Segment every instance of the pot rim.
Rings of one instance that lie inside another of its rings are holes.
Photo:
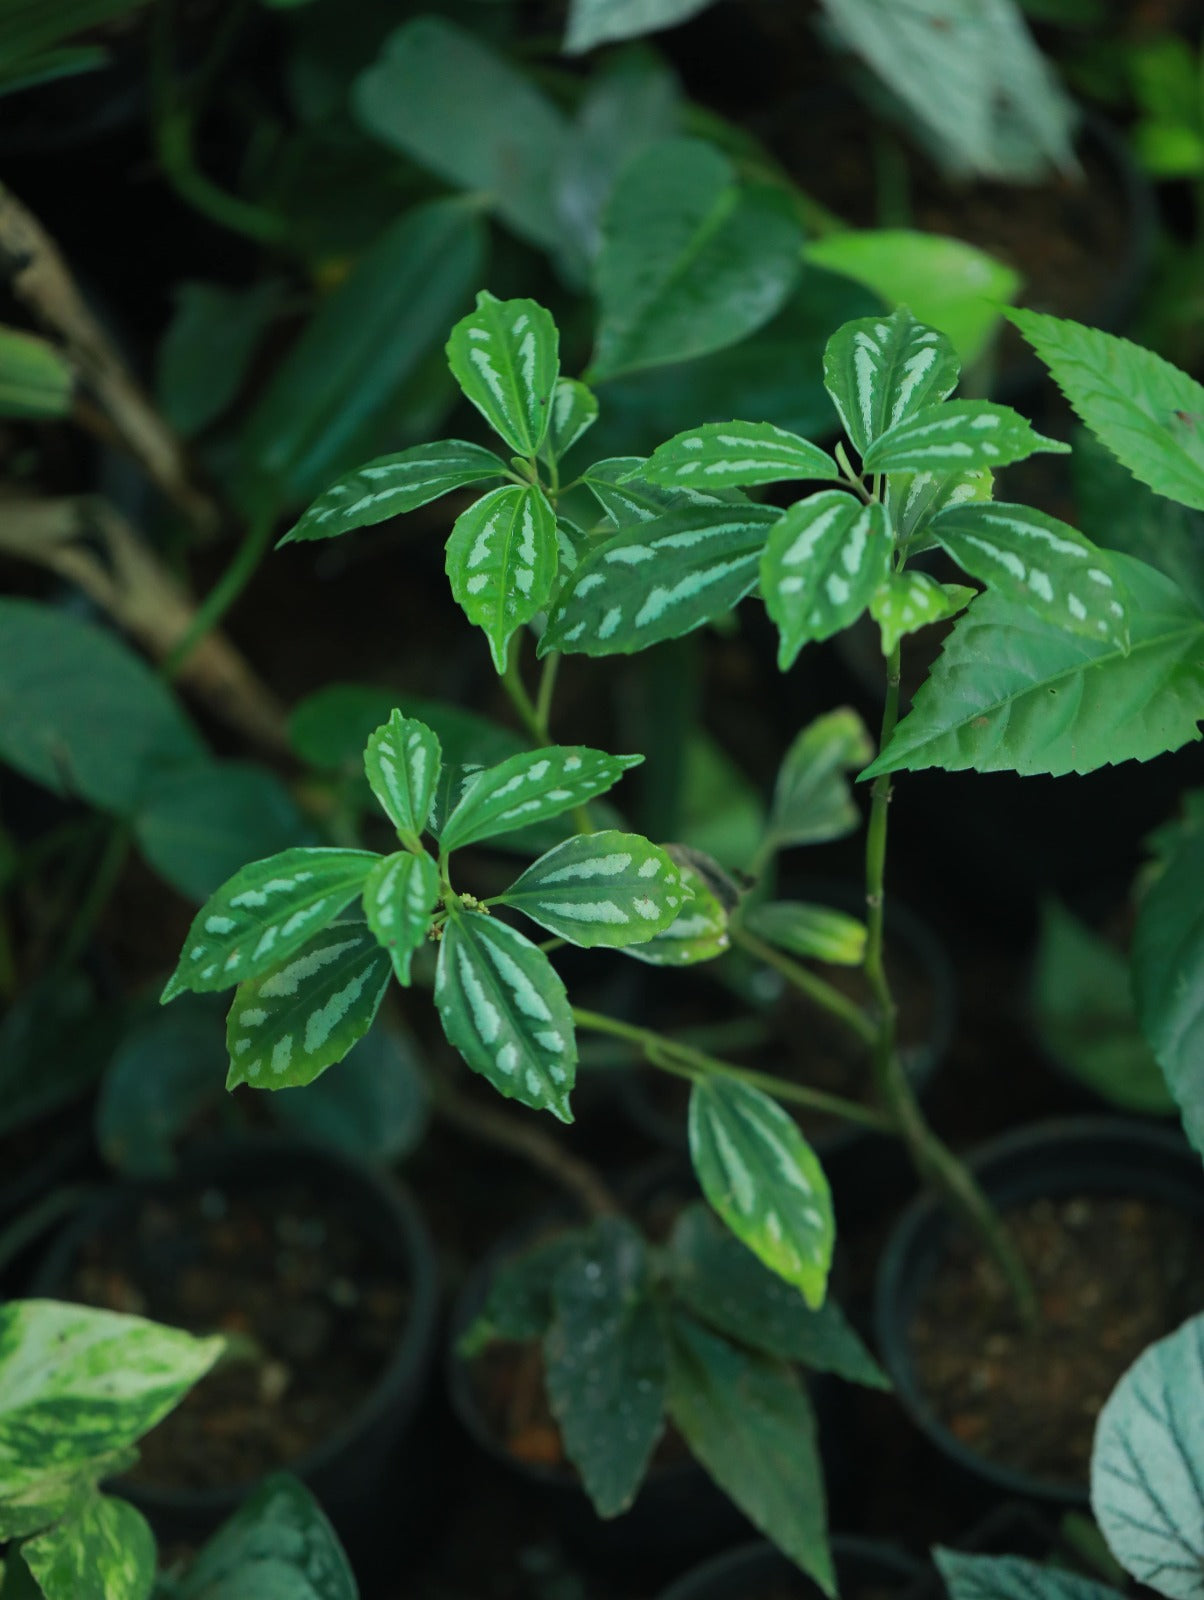
[[[812,1579],[793,1563],[790,1557],[768,1539],[756,1539],[721,1552],[689,1570],[661,1592],[657,1600],[719,1600],[720,1595],[743,1595],[743,1589],[735,1587],[755,1580],[761,1567],[766,1564],[772,1571],[781,1563],[797,1571],[802,1582],[820,1592]],[[832,1534],[829,1541],[834,1564],[838,1567],[859,1562],[882,1569],[890,1569],[899,1580],[900,1593],[904,1593],[923,1573],[925,1564],[891,1542],[860,1536]]]

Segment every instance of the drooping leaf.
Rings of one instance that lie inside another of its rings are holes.
[[[862,613],[888,572],[892,549],[885,513],[880,504],[865,505],[845,491],[825,490],[796,503],[771,528],[760,563],[761,589],[766,608],[780,632],[778,666],[785,672],[794,662],[805,643],[826,639],[844,630]]]
[[[457,1341],[456,1352],[463,1360],[471,1360],[496,1340],[523,1342],[544,1337],[554,1315],[553,1286],[560,1267],[575,1256],[582,1241],[582,1230],[565,1229],[528,1244],[521,1252],[502,1261],[492,1275],[483,1308]]]
[[[812,721],[796,737],[785,754],[777,776],[764,850],[776,850],[787,846],[820,843],[845,836],[860,825],[860,813],[845,774],[863,767],[874,755],[874,744],[857,711],[843,706]]]
[[[827,963],[852,966],[860,965],[864,957],[867,933],[864,923],[844,913],[827,907],[800,902],[780,901],[752,906],[743,916],[744,926],[752,933],[790,954]]]
[[[230,1060],[227,1089],[245,1083],[263,1090],[305,1085],[342,1058],[372,1025],[391,975],[390,957],[363,921],[343,919],[320,931],[287,959],[263,975],[239,984],[228,1015],[226,1042]]]
[[[514,633],[544,607],[555,581],[558,549],[555,513],[539,488],[510,485],[488,492],[457,519],[447,545],[446,568],[453,595],[471,621],[485,630],[496,669],[500,675],[505,669],[509,642]]]
[[[813,1309],[824,1302],[835,1231],[830,1192],[822,1168],[795,1121],[763,1092],[738,1081],[711,1077],[694,1083],[690,1096],[689,1137],[692,1163],[706,1199],[730,1229],[768,1268],[799,1289]]]
[[[299,848],[285,851],[241,869],[211,896],[194,919],[179,963],[163,992],[163,1002],[188,989],[200,993],[224,990],[274,968],[333,920],[359,895],[367,875],[380,857],[369,851],[327,848]]]
[[[677,864],[683,886],[689,892],[689,896],[668,927],[641,944],[627,947],[625,953],[650,965],[665,966],[685,966],[716,958],[730,948],[727,909],[708,878],[696,863],[697,852],[678,846],[668,846],[667,852]]]
[[[272,321],[282,312],[286,288],[279,278],[237,289],[214,283],[184,282],[174,289],[175,311],[158,349],[156,389],[161,410],[174,427],[185,436],[195,434],[222,415],[240,392],[258,347]]]
[[[332,1526],[307,1488],[294,1477],[281,1472],[264,1480],[200,1550],[177,1590],[178,1600],[277,1600],[358,1600],[358,1588],[350,1565]]]
[[[72,407],[76,373],[66,355],[50,341],[17,329],[0,325],[0,417],[30,419],[62,418],[68,415]]]
[[[688,487],[705,491],[797,480],[837,480],[842,476],[836,463],[826,451],[770,422],[737,422],[708,424],[678,434],[657,449],[639,469],[637,475],[652,483],[669,487]]]
[[[435,862],[426,852],[402,851],[380,860],[365,880],[363,894],[364,914],[371,931],[388,954],[399,983],[408,987],[413,954],[425,941],[440,894],[439,872]]]
[[[1019,1557],[970,1554],[936,1547],[932,1555],[951,1600],[1119,1600],[1117,1591],[1094,1580],[1052,1564],[1046,1565]]]
[[[970,586],[939,583],[924,572],[915,569],[901,572],[890,572],[871,598],[868,610],[880,627],[882,654],[887,657],[903,637],[932,623],[955,617],[978,592]]]
[[[539,450],[543,460],[559,461],[596,421],[599,410],[598,399],[581,380],[559,377],[554,385],[548,416],[548,431]]]
[[[352,1048],[336,1072],[328,1072],[304,1087],[281,1090],[272,1097],[271,1110],[277,1119],[306,1138],[329,1146],[359,1161],[380,1165],[395,1162],[418,1147],[429,1123],[430,1105],[417,1040],[407,1031],[378,1017],[376,1023]]]
[[[455,325],[447,343],[448,363],[466,397],[475,405],[492,428],[521,456],[535,457],[547,431],[559,369],[559,334],[549,311],[530,299],[499,300],[486,291],[479,292],[475,311]]]
[[[440,946],[434,998],[446,1036],[472,1069],[486,1078],[500,1094],[538,1110],[548,1109],[563,1122],[573,1121],[568,1099],[575,1077],[577,1050],[571,1009],[563,983],[543,952],[512,928],[494,918],[470,912],[453,912],[446,923]]]
[[[908,416],[872,442],[863,455],[863,470],[874,473],[921,472],[936,473],[998,468],[1038,452],[1069,453],[1069,444],[1040,436],[1020,414],[1009,407],[983,401],[957,400],[926,406]]]
[[[421,851],[420,837],[425,830],[438,780],[442,754],[438,738],[430,728],[419,720],[407,718],[396,707],[387,722],[376,728],[368,739],[364,753],[364,768],[374,793],[407,849]]]
[[[864,454],[873,441],[926,406],[946,399],[957,385],[961,366],[948,339],[934,328],[919,323],[908,311],[902,308],[889,317],[868,317],[845,323],[830,337],[824,353],[824,382],[846,433],[860,456]]]
[[[153,1533],[141,1512],[124,1500],[94,1493],[64,1519],[21,1546],[21,1554],[47,1600],[148,1600],[154,1584],[157,1552]]]
[[[570,0],[564,51],[569,54],[580,54],[600,44],[642,36],[647,33],[674,26],[707,8],[714,0]]]
[[[554,746],[522,753],[472,775],[438,832],[443,848],[450,851],[555,817],[609,790],[627,770],[642,763],[643,756],[614,756],[582,746]]]
[[[645,942],[653,935],[666,932],[688,897],[676,865],[666,852],[640,835],[604,830],[574,837],[546,852],[499,897],[501,903],[519,910],[546,929],[578,946],[619,948]]]
[[[639,471],[647,459],[639,456],[610,457],[594,463],[583,473],[583,481],[607,514],[620,527],[635,522],[649,522],[674,509],[726,503],[732,497],[706,494],[684,486],[668,487],[653,483]]]

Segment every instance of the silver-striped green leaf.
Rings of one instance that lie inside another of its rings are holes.
[[[578,379],[559,377],[554,385],[548,420],[548,429],[539,452],[544,461],[559,461],[596,421],[599,410],[598,398],[587,385]]]
[[[235,874],[208,900],[195,917],[178,964],[162,993],[163,1004],[187,989],[200,993],[224,990],[272,969],[341,913],[357,897],[368,874],[380,857],[370,851],[330,848],[294,848],[248,865]]]
[[[547,930],[578,946],[619,948],[646,942],[649,937],[667,930],[688,898],[678,868],[665,851],[640,835],[604,830],[573,837],[543,854],[500,898],[500,902],[520,911]]]
[[[125,1500],[92,1492],[70,1514],[43,1533],[21,1544],[21,1554],[47,1600],[149,1600],[155,1581],[157,1554],[154,1536],[143,1514]]]
[[[437,441],[378,458],[345,475],[319,496],[278,544],[330,538],[361,527],[372,525],[422,506],[452,491],[509,475],[506,465],[495,453],[475,444],[457,440]]]
[[[547,1109],[565,1123],[573,1121],[568,1098],[575,1079],[577,1052],[572,1013],[563,983],[546,955],[516,930],[485,914],[454,911],[447,921],[440,945],[434,997],[446,1037],[473,1070],[485,1077],[501,1094],[536,1109]]]
[[[929,405],[904,419],[870,444],[862,457],[863,470],[874,473],[911,472],[939,473],[987,468],[993,470],[1040,452],[1069,454],[1070,445],[1038,434],[1020,414],[1008,406],[982,401],[961,400]]]
[[[305,1485],[285,1471],[263,1480],[199,1551],[178,1587],[173,1589],[173,1600],[358,1600],[359,1593],[351,1565],[322,1509]]]
[[[967,605],[977,592],[969,586],[940,583],[925,572],[913,569],[901,573],[889,572],[870,600],[869,609],[880,630],[883,655],[889,655],[904,636],[935,622],[953,617]]]
[[[833,458],[815,444],[770,422],[734,422],[707,424],[678,434],[658,448],[638,472],[648,481],[662,486],[713,490],[799,480],[840,480],[841,472]]]
[[[808,1305],[815,1309],[824,1302],[836,1230],[829,1187],[820,1163],[795,1122],[779,1105],[759,1090],[736,1080],[710,1077],[694,1083],[689,1105],[689,1139],[692,1163],[707,1201],[731,1230],[769,1269],[800,1289]]]
[[[364,753],[364,768],[374,794],[409,850],[420,850],[420,837],[426,828],[440,773],[442,753],[438,738],[430,728],[419,720],[405,717],[400,710],[394,708],[388,722],[378,727],[369,737]]]
[[[441,844],[449,851],[554,818],[612,788],[624,772],[644,761],[642,755],[616,756],[582,746],[553,746],[519,754],[473,775],[440,830]]]
[[[1010,599],[1016,600],[1065,630],[1127,648],[1128,620],[1122,594],[1107,553],[1099,550],[1073,527],[1037,510],[1020,504],[993,503],[955,505],[936,515],[929,527],[934,538],[964,569]]]
[[[824,640],[844,630],[861,614],[888,571],[892,549],[885,513],[880,504],[865,505],[846,492],[827,489],[798,502],[778,518],[770,532],[760,564],[761,589],[766,609],[780,631],[778,665],[783,672],[793,664],[805,642]]]
[[[605,458],[591,465],[583,475],[583,481],[611,520],[620,528],[632,523],[651,522],[667,512],[684,507],[715,505],[745,500],[741,494],[709,494],[683,486],[669,487],[653,483],[644,476],[642,470],[647,458],[635,456]]]
[[[470,621],[484,629],[498,674],[505,671],[508,644],[513,634],[543,608],[555,582],[558,548],[555,513],[539,487],[511,485],[488,492],[456,520],[446,548],[446,569],[453,594]]]
[[[846,913],[822,906],[803,902],[783,901],[767,903],[750,908],[743,916],[744,926],[751,932],[778,948],[793,955],[839,965],[856,966],[861,964],[865,953],[867,931],[864,923]]]
[[[669,846],[666,851],[676,863],[684,886],[690,895],[669,926],[642,944],[628,947],[625,953],[650,965],[663,966],[685,966],[717,958],[729,949],[728,908],[712,883],[696,863],[701,853],[678,846]]]
[[[1111,1586],[1055,1565],[1012,1556],[979,1555],[935,1547],[931,1553],[950,1600],[1119,1600],[1119,1591]],[[1099,1565],[1102,1550],[1092,1558]]]
[[[426,852],[403,851],[381,859],[368,876],[363,889],[363,909],[369,928],[389,956],[399,984],[409,986],[412,955],[424,943],[440,894],[439,872],[435,862]]]
[[[679,637],[732,610],[755,586],[767,532],[780,515],[774,508],[746,505],[673,510],[651,521],[624,528],[582,562],[556,598],[538,648],[541,656],[551,649],[593,655],[635,652],[667,639]]]
[[[935,329],[921,324],[904,308],[887,317],[870,317],[844,323],[829,339],[824,354],[824,382],[844,429],[859,454],[863,456],[874,440],[922,408],[945,399],[956,388],[961,367],[950,341]]]
[[[815,719],[798,733],[783,759],[776,781],[764,849],[775,850],[786,846],[821,843],[844,836],[858,827],[862,819],[845,774],[865,766],[874,756],[875,744],[857,711],[842,706]]]
[[[263,976],[238,986],[228,1017],[226,1039],[230,1062],[226,1088],[245,1083],[264,1090],[306,1085],[341,1059],[372,1025],[392,972],[388,955],[364,921],[343,919],[319,933],[287,960]]]
[[[466,397],[475,405],[498,435],[522,457],[534,458],[547,431],[554,387],[559,373],[558,332],[550,313],[531,299],[499,300],[487,291],[478,293],[476,310],[454,326],[447,345],[449,366]]]
[[[931,548],[932,540],[922,536],[931,517],[947,506],[961,504],[967,501],[988,501],[992,498],[994,479],[989,469],[974,469],[967,472],[923,473],[892,473],[886,480],[883,498],[896,543],[905,546],[915,540],[914,551]]]

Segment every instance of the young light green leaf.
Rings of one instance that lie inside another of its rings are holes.
[[[328,848],[298,848],[252,863],[231,877],[202,907],[193,922],[178,964],[163,992],[162,1004],[188,989],[198,993],[220,991],[269,971],[307,942],[313,934],[334,920],[358,895],[368,874],[380,857],[370,851]]]
[[[728,908],[717,889],[716,878],[724,876],[714,862],[702,866],[701,853],[681,846],[670,845],[665,852],[676,862],[688,899],[668,927],[640,945],[627,947],[625,953],[650,965],[665,966],[685,966],[716,958],[729,948]]]
[[[753,906],[743,914],[743,925],[752,933],[789,954],[833,964],[859,966],[864,958],[867,934],[864,923],[844,913],[827,907],[800,902],[782,901]]]
[[[544,928],[578,946],[619,948],[644,943],[655,934],[667,931],[688,897],[676,865],[664,850],[639,835],[605,830],[571,838],[542,855],[498,900],[520,911]]]
[[[1020,414],[1009,407],[983,401],[962,400],[929,405],[907,417],[871,443],[862,457],[863,470],[874,473],[917,472],[940,473],[988,468],[993,470],[1038,452],[1069,453],[1070,445],[1040,436]]]
[[[330,538],[413,510],[458,489],[508,476],[506,464],[496,454],[480,446],[457,440],[431,442],[371,461],[340,478],[311,504],[296,524],[278,542],[280,546],[295,542]]]
[[[951,1600],[1121,1600],[1117,1590],[1063,1568],[1011,1556],[974,1555],[935,1547],[933,1557]]]
[[[824,1302],[835,1232],[830,1192],[823,1170],[795,1121],[767,1095],[738,1081],[710,1077],[695,1082],[690,1095],[689,1136],[692,1163],[706,1199],[731,1230],[768,1268],[799,1289],[813,1310]]]
[[[425,941],[440,894],[440,881],[436,862],[424,851],[417,853],[402,851],[380,860],[365,881],[363,893],[364,914],[371,931],[389,955],[399,984],[409,986],[412,955]]]
[[[391,975],[390,957],[363,921],[343,919],[324,929],[286,960],[261,977],[239,984],[228,1016],[226,1042],[230,1060],[227,1089],[245,1083],[264,1090],[306,1085],[341,1059],[372,1025]]]
[[[548,419],[548,430],[539,451],[542,460],[559,462],[596,421],[599,410],[598,399],[587,385],[576,379],[559,377],[553,389]]]
[[[630,653],[670,638],[677,638],[728,612],[754,588],[767,532],[781,514],[773,508],[747,504],[679,509],[627,527],[594,551],[579,565],[554,602],[537,653],[553,650],[594,655]]]
[[[708,424],[680,433],[662,445],[633,474],[660,486],[715,490],[797,480],[840,480],[841,474],[836,462],[818,446],[770,422],[734,422]]]
[[[990,501],[993,493],[993,474],[987,469],[975,469],[968,472],[928,473],[895,473],[886,478],[884,502],[896,541],[899,545],[911,544],[916,552],[932,547],[925,533],[927,522],[942,508],[970,501]]]
[[[885,513],[880,504],[865,505],[846,492],[827,489],[798,502],[779,518],[770,531],[760,563],[761,586],[765,607],[781,633],[777,663],[783,672],[792,665],[806,642],[823,640],[844,630],[861,614],[888,572],[892,548]]]
[[[77,1508],[51,1528],[20,1546],[22,1555],[47,1600],[148,1600],[154,1585],[157,1554],[154,1536],[141,1512],[124,1500],[93,1493]]]
[[[776,780],[773,801],[763,851],[771,851],[787,846],[820,843],[843,837],[860,826],[860,813],[844,773],[862,768],[874,756],[874,743],[856,710],[843,706],[812,721],[795,738],[785,755]]]
[[[662,1430],[669,1354],[657,1306],[652,1298],[647,1250],[637,1229],[625,1219],[606,1217],[594,1224],[557,1271],[553,1288],[555,1316],[543,1342],[548,1399],[559,1424],[568,1458],[574,1463],[599,1517],[617,1516],[631,1506]]]
[[[641,755],[615,756],[583,746],[553,746],[522,753],[472,775],[438,833],[447,852],[552,818],[611,789],[624,772],[644,761]]]
[[[446,547],[446,570],[454,596],[471,622],[485,630],[497,673],[505,671],[508,644],[514,633],[544,607],[555,581],[558,549],[555,513],[539,488],[510,485],[488,492],[457,519]]]
[[[869,601],[870,614],[879,625],[883,655],[888,656],[903,637],[932,623],[955,617],[978,592],[969,586],[939,583],[925,572],[913,569],[899,573],[890,571]]]
[[[395,707],[388,721],[370,735],[364,753],[364,768],[373,791],[407,849],[421,851],[420,837],[425,830],[438,780],[442,754],[438,738],[432,730],[419,720],[407,718]]]
[[[284,1472],[267,1477],[204,1545],[175,1592],[179,1600],[315,1600],[358,1600],[359,1591],[350,1565],[334,1531],[314,1497],[301,1482]]]
[[[1045,363],[1075,412],[1134,476],[1160,494],[1194,509],[1204,509],[1204,386],[1161,357],[1125,339],[1067,320],[1025,310],[1006,313]]]
[[[570,0],[566,34],[563,47],[566,54],[580,54],[601,44],[636,37],[673,26],[704,10],[714,0]]]
[[[684,507],[730,503],[734,499],[745,500],[743,495],[706,494],[683,486],[668,487],[653,483],[641,472],[647,459],[638,455],[604,459],[591,465],[583,475],[583,480],[608,516],[620,527],[635,522],[650,522],[669,511]]]
[[[470,1067],[488,1080],[500,1094],[536,1109],[548,1109],[563,1122],[572,1122],[568,1095],[574,1083],[577,1049],[571,1009],[563,983],[543,952],[512,928],[487,915],[456,911],[448,918],[440,945],[434,997],[446,1037]]]
[[[1112,554],[1112,567],[1128,599],[1131,636],[1130,651],[1072,634],[1041,619],[1028,608],[989,592],[979,596],[956,624],[930,674],[888,745],[862,774],[863,781],[885,772],[940,767],[947,770],[1016,771],[1022,774],[1084,772],[1125,760],[1146,760],[1199,738],[1198,725],[1204,714],[1204,619],[1164,576],[1130,557]]]
[[[559,334],[550,313],[531,299],[499,300],[486,291],[479,292],[476,310],[454,326],[446,347],[451,370],[464,393],[500,437],[522,457],[534,458],[546,434],[559,367]]]
[[[829,339],[824,355],[824,382],[846,433],[860,456],[877,438],[924,407],[949,397],[960,377],[960,363],[948,339],[934,328],[919,323],[908,311],[902,308],[889,317],[869,317],[846,323]]]
[[[986,504],[966,503],[943,510],[928,524],[932,537],[971,575],[1065,630],[1126,648],[1128,640],[1128,620],[1121,590],[1111,569],[1111,560],[1068,524],[1028,506],[993,502]]]

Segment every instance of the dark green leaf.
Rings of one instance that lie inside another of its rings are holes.
[[[500,902],[519,910],[546,929],[578,946],[618,948],[646,943],[649,938],[668,930],[688,897],[676,865],[664,850],[638,835],[604,829],[572,838],[543,854],[500,898]]]
[[[464,393],[498,435],[519,455],[534,459],[547,432],[559,369],[559,334],[550,312],[531,299],[500,300],[483,290],[478,295],[476,309],[454,326],[447,344],[448,365]]]
[[[777,776],[765,847],[774,850],[793,845],[820,843],[842,837],[860,826],[860,813],[844,773],[862,768],[874,755],[874,744],[857,711],[843,706],[814,720],[798,734],[787,751]]]
[[[648,523],[666,512],[681,508],[727,503],[734,497],[704,494],[693,489],[653,484],[639,469],[646,464],[645,458],[638,456],[609,457],[594,463],[583,473],[583,480],[608,516],[620,527],[633,523]]]
[[[875,473],[919,472],[938,473],[996,469],[1039,452],[1069,453],[1070,445],[1038,435],[1020,414],[1008,407],[983,401],[947,401],[925,407],[908,416],[873,441],[863,455],[863,470]]]
[[[429,1116],[429,1104],[417,1043],[408,1033],[378,1018],[375,1024],[351,1050],[335,1072],[328,1072],[304,1087],[279,1091],[272,1099],[273,1115],[308,1138],[328,1145],[356,1159],[376,1164],[392,1163],[416,1149],[425,1133]]]
[[[368,737],[381,724],[388,721],[394,709],[427,725],[438,738],[445,760],[452,765],[495,763],[526,748],[521,735],[460,707],[412,695],[400,694],[391,688],[352,684],[334,684],[313,694],[296,707],[290,720],[290,743],[299,757],[315,766],[333,770],[343,768],[362,772],[363,752]]]
[[[75,372],[71,363],[58,347],[43,338],[0,325],[0,417],[24,419],[62,418],[70,413],[74,398]]]
[[[559,377],[554,385],[548,417],[548,430],[538,453],[544,460],[559,461],[596,421],[599,409],[597,398],[585,384],[575,379]]]
[[[107,1162],[117,1171],[130,1177],[153,1178],[171,1175],[176,1165],[173,1147],[199,1109],[219,1106],[223,1097],[226,1060],[220,1007],[211,998],[189,996],[177,1005],[142,1022],[122,1040],[105,1073],[96,1110],[96,1141]]]
[[[574,1257],[583,1236],[579,1230],[564,1230],[541,1239],[501,1262],[492,1275],[483,1309],[457,1342],[457,1354],[470,1361],[496,1339],[521,1342],[543,1337],[554,1316],[553,1283],[562,1264]]]
[[[806,642],[824,640],[846,629],[864,610],[888,573],[892,546],[885,513],[880,504],[865,505],[846,491],[824,490],[796,503],[771,527],[760,563],[761,587],[766,609],[780,631],[778,665],[783,672],[791,666]]]
[[[358,1591],[352,1570],[335,1533],[309,1489],[288,1474],[280,1473],[265,1479],[202,1548],[178,1589],[178,1600],[300,1600],[357,1600]]]
[[[50,975],[26,986],[0,1019],[0,1138],[9,1137],[16,1130],[77,1098],[98,1079],[121,1034],[121,1007],[98,1005],[91,983],[77,972],[60,976]]]
[[[771,423],[735,421],[704,425],[679,434],[660,446],[640,468],[637,476],[658,485],[708,491],[798,480],[837,480],[842,476],[836,463],[823,449]]]
[[[642,763],[643,756],[614,756],[582,746],[554,746],[519,754],[472,775],[438,832],[444,849],[450,851],[560,815],[610,789],[627,770]]]
[[[446,547],[446,568],[453,595],[470,621],[480,626],[487,636],[495,668],[500,675],[505,670],[509,641],[517,630],[544,608],[556,577],[558,546],[555,514],[540,488],[513,485],[494,489],[458,517]]]
[[[1119,1600],[1117,1590],[1055,1565],[1047,1565],[1013,1556],[970,1555],[959,1551],[935,1548],[932,1555],[951,1600]]]
[[[425,852],[413,853],[402,851],[380,860],[365,881],[363,893],[364,915],[375,937],[388,954],[399,983],[408,987],[413,954],[425,942],[440,895],[440,878],[435,861]]]
[[[904,308],[887,317],[868,317],[845,323],[829,340],[824,353],[825,384],[845,431],[860,456],[876,439],[929,404],[943,400],[956,388],[961,366],[949,341],[935,329],[921,324]]]
[[[368,739],[364,753],[364,767],[374,794],[408,850],[421,850],[420,837],[425,831],[438,780],[442,753],[438,739],[430,728],[417,719],[408,719],[395,708],[388,721],[375,729]]]
[[[186,436],[199,432],[225,411],[241,390],[260,340],[282,309],[286,291],[280,280],[270,280],[239,290],[212,283],[184,282],[174,290],[175,311],[158,350],[156,389],[160,406],[173,427]]]

